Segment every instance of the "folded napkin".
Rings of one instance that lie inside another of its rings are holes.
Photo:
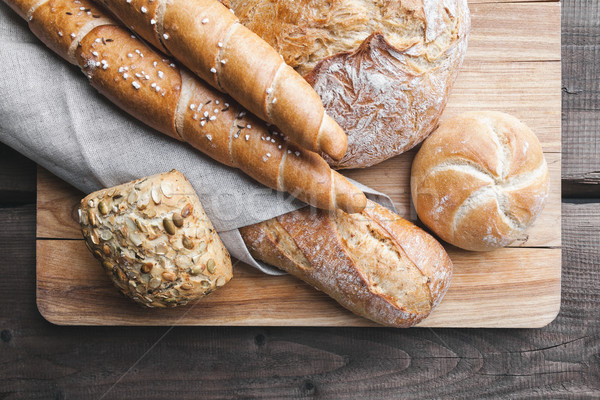
[[[207,213],[232,256],[253,266],[268,274],[279,274],[283,272],[252,259],[237,228],[266,220],[297,209],[306,205],[288,195],[266,188],[238,170],[222,165],[189,146],[164,135],[141,123],[115,106],[91,87],[79,69],[58,57],[30,32],[26,23],[3,2],[0,9],[0,140],[25,155],[64,180],[86,193],[139,178],[175,169],[181,171],[193,185]],[[395,209],[389,197],[357,184],[373,200],[389,208]]]

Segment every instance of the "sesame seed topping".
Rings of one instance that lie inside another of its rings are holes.
[[[252,128],[250,124],[249,123],[246,127],[247,129],[251,129]]]
[[[175,68],[175,64],[173,62],[172,64],[171,62],[170,67]]]
[[[123,76],[124,79],[127,80],[129,75],[126,73],[124,73]]]
[[[135,73],[135,76],[140,79],[142,78],[142,74],[138,73]]]
[[[63,33],[60,31],[57,32],[57,33],[59,37],[63,37]]]
[[[201,24],[205,24],[209,22],[209,19],[208,18],[204,18],[201,22],[203,23]]]
[[[149,80],[150,76],[146,74],[147,75],[144,75],[145,80]]]
[[[165,74],[161,71],[158,71],[158,77],[162,79],[164,75]]]
[[[95,66],[96,64],[96,67],[98,67],[102,64],[100,62],[96,62]]]
[[[151,19],[150,22],[151,25],[155,25],[156,24],[156,20],[155,19]]]
[[[290,154],[291,154],[291,150],[287,150],[287,153]]]
[[[215,68],[214,67],[210,69],[211,74],[212,73],[216,73],[217,72]]]
[[[224,65],[226,64],[226,60],[220,60],[220,62],[223,66]]]
[[[158,92],[162,89],[161,88],[160,86],[156,86],[155,91]]]
[[[219,109],[215,108],[213,112],[215,113],[215,114],[219,112]]]
[[[250,135],[246,134],[245,136],[245,140],[248,141],[250,137]]]
[[[271,154],[270,153],[266,153],[267,158],[268,157],[271,157]]]
[[[208,117],[209,115],[209,114],[206,110],[203,115],[205,116],[203,117]]]
[[[215,100],[215,104],[218,104],[216,105],[220,104],[220,101],[219,100]]]
[[[76,36],[74,33],[71,33],[70,36],[73,40]]]
[[[134,81],[133,80],[132,85],[136,90],[140,88],[141,86],[141,84],[136,81]]]
[[[127,3],[130,4],[132,0],[126,0]]]
[[[282,149],[282,145],[278,145],[278,149]]]
[[[262,162],[267,162],[268,158],[267,156],[263,156],[262,160],[264,161]]]
[[[157,63],[155,60],[153,63],[154,68],[155,67],[157,67]]]
[[[165,34],[164,32],[163,37],[165,40],[169,39],[169,36],[166,32]]]
[[[204,126],[206,123],[206,121],[202,120],[200,123],[201,126]]]
[[[277,100],[277,98],[273,98],[272,100],[272,104],[275,104]]]
[[[273,90],[273,89],[269,87],[269,88],[266,89],[266,93],[269,94],[271,94]]]
[[[210,121],[212,121],[216,120],[216,116],[212,116],[208,119],[210,119]]]
[[[119,67],[118,71],[119,73],[123,73],[124,71],[123,67]]]
[[[198,115],[196,114],[194,114],[192,118],[194,119],[192,120],[197,120],[198,119]]]
[[[132,53],[128,53],[127,56],[128,58],[132,58],[133,56],[133,54]]]
[[[300,152],[298,151],[296,151],[295,154],[296,156],[300,156]]]
[[[84,11],[85,11],[85,7],[80,7],[79,10]]]
[[[97,43],[100,43],[102,41],[100,40],[102,39],[99,38],[95,39],[96,44]]]
[[[140,50],[139,49],[135,49],[135,52],[138,54],[140,54]]]
[[[87,15],[91,15],[91,11],[87,11],[86,13]]]
[[[224,103],[224,105],[226,108],[230,106],[229,105],[228,103]]]
[[[147,12],[147,8],[144,6],[142,6],[140,10],[142,13],[146,13]]]
[[[155,88],[156,87],[156,83],[153,82],[151,85],[152,88]]]
[[[196,105],[192,103],[192,105],[191,103],[189,107],[190,109],[191,110],[195,110],[196,106]]]
[[[134,39],[136,38],[136,36],[132,34],[129,36]],[[135,27],[132,26],[129,28],[133,29]]]
[[[94,51],[93,50],[92,54],[97,57],[98,56],[98,52]]]
[[[210,141],[212,141],[212,137],[209,133],[207,136],[206,134],[206,138]]]
[[[218,42],[218,44],[217,44],[219,48],[222,48],[223,47],[223,43],[222,42]]]
[[[110,66],[108,64],[104,64],[102,68],[104,70],[105,70]]]
[[[142,59],[144,56],[144,54],[140,52],[139,54]]]

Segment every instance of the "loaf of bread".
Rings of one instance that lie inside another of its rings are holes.
[[[425,141],[415,158],[412,166],[411,183],[412,199],[419,218],[442,239],[456,246],[469,250],[491,250],[508,245],[520,236],[531,225],[542,210],[549,191],[548,168],[538,139],[528,127],[512,116],[498,112],[469,112],[445,122]]]
[[[239,23],[238,19],[217,0],[104,0],[101,2],[135,32],[158,48],[175,57],[201,78],[216,88],[231,95],[243,106],[260,118],[275,125],[298,144],[312,151],[322,151],[338,161],[344,154],[347,146],[346,136],[338,124],[326,114],[319,96],[303,78],[283,61],[274,49],[258,36]]]
[[[288,142],[285,136],[248,113],[228,97],[208,86],[149,47],[125,29],[99,6],[87,0],[7,0],[8,4],[27,20],[32,31],[49,47],[65,59],[79,66],[95,88],[127,112],[161,132],[188,143],[221,163],[238,168],[260,182],[274,189],[287,192],[316,207],[330,209],[341,208],[349,212],[361,211],[367,202],[364,194],[341,175],[332,171],[324,160],[315,153],[302,149]]]
[[[222,0],[232,7],[241,22],[268,42],[281,54],[286,62],[306,78],[320,96],[328,114],[339,123],[348,136],[348,151],[340,162],[328,158],[329,163],[338,168],[367,167],[408,150],[420,142],[436,127],[466,52],[470,21],[467,0],[413,0],[409,1],[341,0]]]
[[[92,193],[82,200],[79,210],[79,219],[87,247],[100,262],[115,285],[122,293],[144,306],[161,308],[187,304],[208,294],[227,283],[232,278],[232,266],[229,254],[215,231],[191,185],[179,171],[173,171],[141,179]]]
[[[339,210],[332,213],[306,208],[257,224],[240,229],[243,239],[254,257],[290,273],[329,295],[343,306],[357,314],[381,324],[396,327],[409,327],[426,318],[442,299],[450,283],[453,264],[443,248],[432,236],[383,207],[369,201],[367,206],[361,214],[348,214]]]

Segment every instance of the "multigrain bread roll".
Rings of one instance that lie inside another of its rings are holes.
[[[348,214],[339,210],[334,213],[329,213],[310,208],[306,208],[257,224],[240,229],[243,239],[254,257],[288,272],[332,297],[343,306],[357,314],[381,324],[396,327],[409,327],[425,319],[440,302],[449,286],[452,274],[452,263],[444,249],[432,236],[383,207],[369,201],[361,214]]]
[[[339,168],[367,167],[408,150],[423,140],[436,126],[466,52],[470,21],[467,0],[413,0],[409,1],[341,0],[222,0],[232,7],[241,22],[268,42],[281,54],[286,62],[306,78],[320,96],[328,114],[339,123],[348,136],[348,151],[341,161],[328,160],[332,166]]]
[[[498,112],[469,112],[445,122],[425,141],[415,158],[412,166],[411,183],[412,199],[419,218],[445,241],[467,250],[491,250],[508,245],[521,235],[531,225],[542,210],[549,191],[548,168],[538,139],[528,127],[512,116]]]
[[[188,181],[179,171],[173,171],[141,179],[92,193],[82,200],[79,211],[79,218],[86,245],[96,258],[100,260],[104,269],[115,285],[122,293],[144,306],[161,308],[187,304],[206,295],[227,283],[232,278],[232,266],[229,255],[205,213],[196,194]]]

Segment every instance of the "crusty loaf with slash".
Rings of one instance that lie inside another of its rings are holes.
[[[183,305],[201,298],[226,284],[232,277],[232,266],[229,254],[222,243],[191,185],[179,171],[173,171],[137,180],[92,193],[81,200],[79,211],[79,222],[88,248],[101,263],[105,271],[119,290],[139,304],[152,308],[162,308]]]
[[[332,213],[306,208],[257,224],[240,229],[243,238],[253,256],[290,273],[329,295],[349,310],[383,325],[398,327],[409,327],[426,318],[442,299],[450,283],[452,272],[452,263],[444,249],[432,236],[383,207],[369,201],[367,206],[361,214],[349,214],[339,211]]]
[[[175,57],[201,78],[219,90],[229,94],[258,117],[275,125],[298,144],[312,151],[321,151],[338,160],[344,155],[347,145],[346,136],[338,124],[326,114],[319,96],[301,76],[285,63],[276,51],[257,35],[239,23],[238,18],[217,0],[101,0],[103,4],[135,32],[158,48]]]
[[[8,4],[27,20],[31,29],[46,45],[70,62],[79,65],[94,87],[127,112],[159,131],[189,144],[222,163],[240,169],[258,181],[274,189],[289,192],[301,200],[320,208],[333,209],[338,207],[351,212],[361,211],[366,202],[365,195],[342,176],[332,171],[324,160],[316,154],[289,143],[285,137],[245,111],[230,98],[215,90],[149,47],[122,27],[99,6],[87,0],[7,0]]]
[[[386,1],[364,0],[222,0],[232,7],[241,22],[268,42],[280,53],[287,63],[304,76],[321,97],[327,113],[339,123],[348,136],[348,151],[340,162],[329,159],[331,165],[340,168],[367,167],[408,150],[420,142],[435,128],[446,103],[466,51],[470,22],[467,0],[392,0]]]

